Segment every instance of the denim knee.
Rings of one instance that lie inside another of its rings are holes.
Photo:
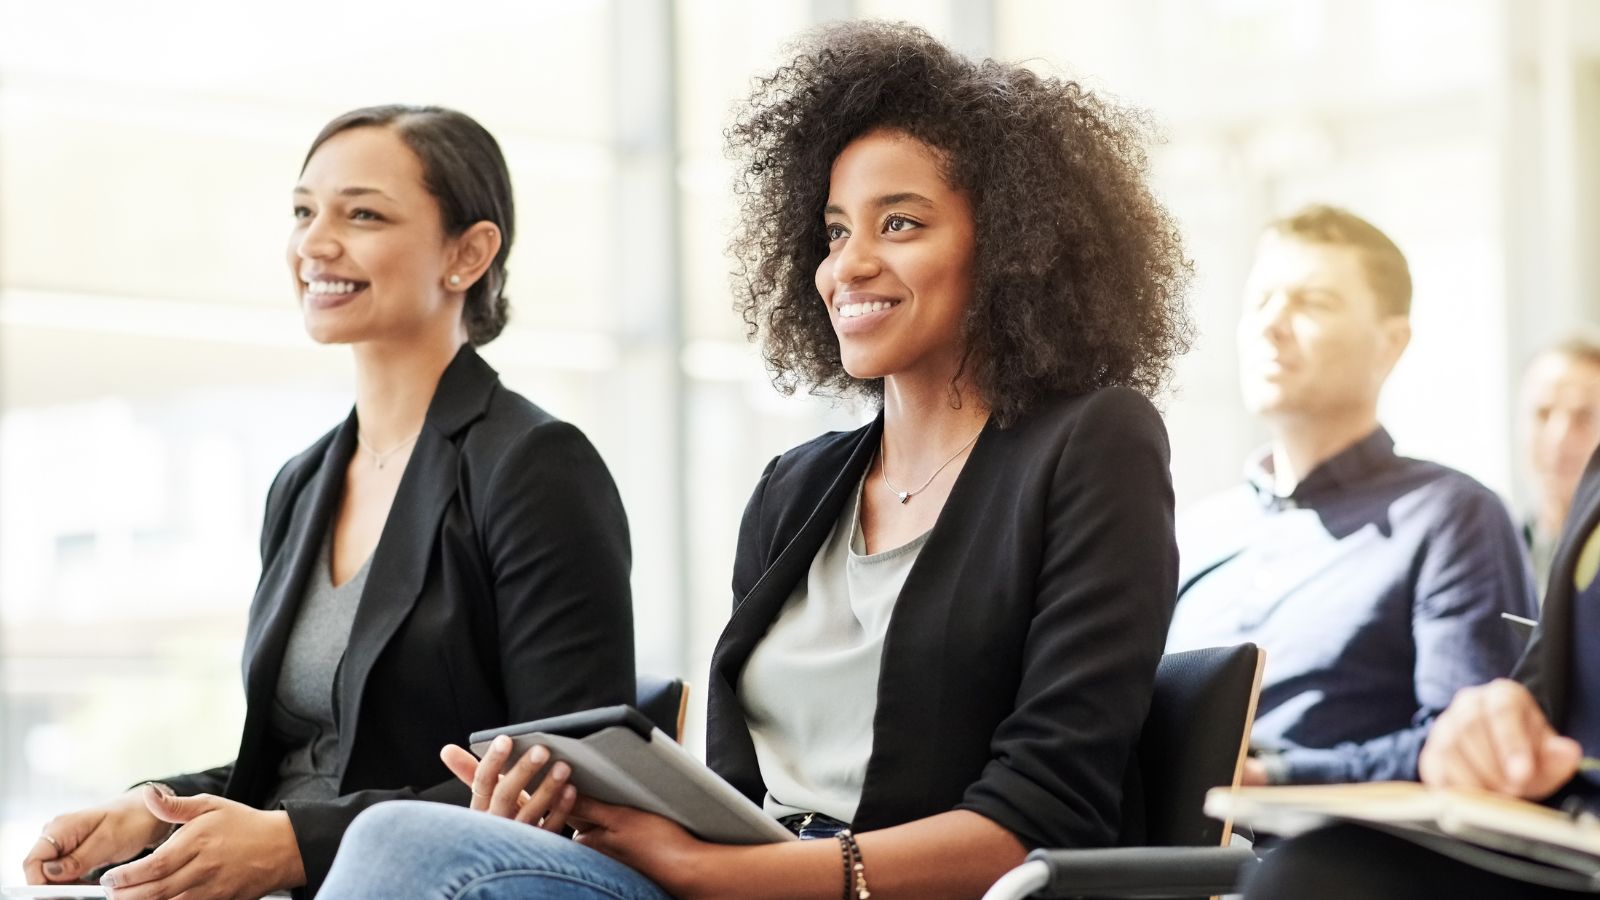
[[[392,801],[376,804],[361,812],[346,830],[340,844],[340,851],[359,849],[364,852],[376,851],[394,842],[394,836],[411,830],[412,823],[430,819],[431,808],[447,808],[440,804],[417,801]]]
[[[445,900],[481,900],[555,898],[617,898],[621,900],[665,900],[665,893],[643,876],[616,861],[565,838],[534,827],[443,804],[412,801],[381,803],[360,814],[348,829],[319,900],[375,900],[400,896]]]

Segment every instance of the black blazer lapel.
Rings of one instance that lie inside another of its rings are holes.
[[[355,745],[363,692],[376,661],[409,615],[423,589],[442,519],[459,489],[460,452],[455,442],[459,433],[484,413],[499,376],[466,344],[441,377],[378,542],[352,626],[351,636],[335,682],[336,714],[340,733],[340,772],[346,772]]]
[[[759,580],[738,603],[717,644],[710,667],[708,697],[724,698],[727,702],[708,702],[708,763],[757,803],[763,789],[749,732],[737,701],[736,682],[756,643],[763,637],[800,579],[804,577],[877,449],[882,425],[882,415],[861,431],[847,458],[825,488],[815,482],[792,487],[768,498],[774,508],[780,508],[794,496],[804,497],[821,491],[821,499],[776,557],[769,562]]]
[[[893,810],[918,790],[918,781],[925,773],[918,765],[926,752],[925,738],[951,723],[939,711],[945,707],[945,692],[952,688],[948,680],[930,676],[929,655],[940,658],[938,650],[974,630],[974,619],[994,614],[984,605],[976,605],[962,580],[973,540],[970,524],[985,520],[984,488],[1005,482],[1007,464],[1017,457],[1017,435],[991,424],[985,423],[924,543],[907,574],[890,615],[875,693],[873,738],[853,827],[865,830],[893,823]]]
[[[1564,527],[1564,532],[1551,566],[1539,623],[1515,674],[1539,700],[1552,724],[1558,729],[1564,727],[1571,669],[1571,622],[1575,591],[1573,580],[1578,559],[1589,536],[1600,523],[1600,451],[1591,459]]]
[[[756,642],[763,636],[800,579],[806,572],[834,525],[876,451],[882,423],[881,415],[863,430],[845,464],[836,474],[803,524],[735,609],[720,640],[712,671],[733,683]]]
[[[289,525],[279,551],[273,556],[262,576],[256,602],[267,607],[265,615],[251,617],[244,650],[245,685],[249,711],[241,744],[241,755],[260,751],[266,745],[267,724],[286,648],[312,567],[317,563],[328,528],[342,495],[345,469],[356,446],[356,418],[354,410],[332,436],[314,472],[301,490],[284,496]],[[243,784],[229,787],[229,797],[252,799],[258,786]],[[294,509],[306,491],[310,492],[307,514],[295,517]],[[257,772],[261,769],[242,760],[235,768],[236,773]]]
[[[424,426],[406,469],[378,543],[352,626],[351,635],[337,678],[336,693],[339,703],[335,713],[341,734],[341,772],[346,771],[354,743],[362,695],[374,663],[414,607],[422,589],[441,518],[457,491],[458,452],[454,446],[434,429]]]
[[[307,579],[317,561],[330,522],[342,495],[344,471],[355,446],[356,421],[354,411],[338,429],[323,456],[317,471],[302,490],[311,492],[308,515],[292,518],[282,549],[263,577],[262,601],[270,605],[270,610],[246,636],[247,657],[246,686],[253,707],[269,700],[275,690],[284,651],[298,612]],[[297,495],[284,501],[292,506],[300,500]]]

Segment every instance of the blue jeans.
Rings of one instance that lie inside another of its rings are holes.
[[[343,837],[335,862],[318,896],[319,900],[392,900],[399,897],[426,900],[547,900],[604,898],[608,900],[670,900],[659,886],[629,867],[566,838],[527,825],[444,804],[415,801],[382,802],[358,815]]]

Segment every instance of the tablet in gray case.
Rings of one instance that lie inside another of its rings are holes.
[[[514,740],[513,760],[537,745],[547,746],[554,760],[566,762],[572,769],[571,783],[582,795],[604,802],[636,808],[669,818],[703,840],[725,844],[762,844],[796,839],[792,833],[664,733],[654,727],[644,715],[630,706],[613,706],[473,733],[469,748],[481,758],[494,738],[503,733]]]

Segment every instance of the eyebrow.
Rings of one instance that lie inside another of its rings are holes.
[[[338,194],[345,197],[356,197],[370,195],[377,195],[390,200],[394,199],[380,189],[369,187],[353,186],[341,189]],[[296,195],[308,195],[312,192],[304,186],[296,186],[292,192]]]
[[[924,196],[914,192],[899,192],[878,197],[871,202],[872,206],[880,209],[885,207],[906,204],[914,204],[933,207],[933,202]],[[836,204],[830,204],[825,207],[824,214],[844,214],[844,209]]]

